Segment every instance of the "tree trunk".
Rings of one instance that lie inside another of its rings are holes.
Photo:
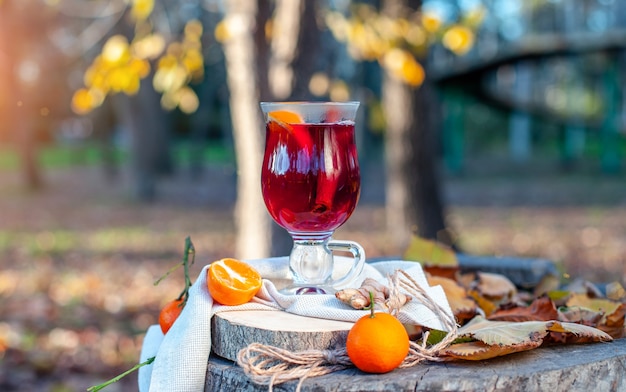
[[[266,257],[270,255],[270,218],[267,212],[261,195],[260,178],[263,144],[262,132],[264,127],[259,108],[259,95],[258,80],[254,77],[257,73],[254,34],[257,21],[257,2],[246,0],[228,0],[226,4],[227,10],[226,22],[230,33],[228,40],[223,44],[228,73],[227,80],[230,92],[230,102],[237,168],[238,168],[235,220],[237,233],[236,246],[236,257],[244,259]]]
[[[15,7],[14,3],[8,2],[4,4],[0,1],[0,67],[1,75],[5,79],[3,84],[4,102],[0,102],[0,107],[3,113],[4,125],[16,146],[19,156],[25,189],[34,190],[40,189],[43,185],[41,173],[37,158],[37,116],[33,114],[35,107],[32,103],[34,99],[32,91],[26,91],[17,73],[17,65],[22,57],[22,53],[36,46],[39,37],[38,30],[26,31],[22,23],[24,19],[20,13],[24,11]],[[17,41],[10,37],[22,37],[24,41]]]
[[[43,182],[37,156],[38,144],[36,132],[36,121],[33,121],[28,110],[18,107],[12,115],[13,121],[10,122],[12,131],[16,133],[18,151],[19,151],[21,167],[23,175],[24,184],[26,188],[31,191],[37,191],[43,187]]]
[[[319,53],[319,41],[320,33],[316,23],[316,3],[311,1],[295,0],[279,0],[276,4],[276,15],[274,23],[275,27],[271,47],[272,48],[269,72],[270,89],[274,98],[289,101],[311,100],[313,98],[308,87],[309,80],[315,71],[315,67]],[[272,255],[276,256],[289,254],[294,243],[286,230],[273,222],[272,229]]]
[[[130,96],[119,94],[108,98],[114,100],[115,111],[131,136],[130,155],[135,197],[142,201],[151,201],[155,199],[158,176],[171,170],[171,160],[169,146],[169,130],[167,116],[160,106],[159,96],[150,85],[148,79],[141,81],[142,85],[137,96]]]
[[[302,30],[303,11],[304,7],[303,0],[276,0],[275,19],[273,25],[271,48],[271,54],[269,70],[269,85],[271,93],[274,99],[281,100],[287,100],[293,93],[297,70],[294,66],[294,61],[298,53],[298,46],[299,40]]]
[[[396,246],[401,249],[406,246],[412,232],[426,238],[434,239],[446,232],[445,228],[436,161],[436,141],[432,110],[428,105],[433,98],[432,89],[427,80],[420,88],[414,89],[386,73],[384,80],[382,100],[387,122],[385,137],[386,189],[386,201],[387,229]],[[406,13],[407,2],[414,10],[421,5],[421,1],[385,0],[383,4],[383,12],[392,17],[399,17]]]
[[[412,151],[409,141],[410,128],[416,122],[412,113],[413,97],[410,88],[387,74],[385,74],[382,89],[382,103],[386,119],[386,128],[384,144],[386,177],[385,192],[386,196],[385,207],[388,236],[394,239],[396,247],[401,248],[406,247],[411,229],[411,221],[409,212],[411,205],[409,184],[405,174]]]
[[[452,246],[452,239],[446,229],[444,218],[444,208],[441,195],[441,187],[437,153],[438,147],[436,130],[438,107],[434,88],[428,77],[419,89],[412,91],[412,112],[415,113],[414,123],[409,133],[409,141],[412,153],[409,157],[405,170],[404,177],[408,184],[412,208],[411,215],[412,223],[416,225],[417,232],[420,236],[431,239],[435,239]]]

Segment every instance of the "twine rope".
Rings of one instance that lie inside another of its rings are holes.
[[[320,376],[344,369],[353,366],[344,347],[331,350],[310,350],[295,352],[272,346],[257,343],[253,343],[238,352],[237,359],[238,364],[253,382],[262,385],[268,385],[270,392],[274,385],[294,380],[299,380],[296,391],[300,391],[302,384],[306,378]],[[411,340],[408,354],[400,366],[402,368],[411,367],[423,361],[443,361],[440,353],[450,345],[457,337],[457,325],[453,315],[449,314],[443,307],[435,302],[427,293],[412,277],[402,270],[396,270],[392,277],[388,277],[390,284],[390,299],[388,303],[390,313],[396,315],[400,310],[402,304],[398,297],[402,289],[419,301],[434,313],[450,332],[440,342],[431,346],[427,345],[428,331],[424,334],[421,345]]]
[[[409,353],[400,366],[402,368],[411,367],[425,360],[439,362],[444,360],[439,354],[448,347],[458,336],[458,326],[453,315],[447,312],[440,304],[436,303],[418,283],[409,275],[404,271],[398,269],[390,279],[393,287],[403,288],[434,313],[449,331],[441,341],[429,347],[427,343],[429,332],[424,333],[421,345],[414,341],[410,341]]]

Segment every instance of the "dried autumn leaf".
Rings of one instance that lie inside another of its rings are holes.
[[[458,267],[452,267],[433,265],[424,265],[423,268],[424,271],[434,276],[439,276],[444,277],[450,279],[454,279],[459,269]]]
[[[555,290],[547,293],[548,296],[554,301],[556,306],[565,306],[567,300],[571,294],[569,291],[561,290]]]
[[[511,353],[533,349],[545,343],[582,343],[611,341],[612,339],[608,334],[595,328],[578,324],[555,321],[537,321],[515,322],[489,321],[478,315],[458,331],[460,337],[471,338],[477,341],[454,344],[444,351],[444,355],[450,358],[473,360],[487,359]]]
[[[606,299],[590,298],[583,294],[573,294],[567,302],[567,308],[561,310],[562,319],[564,319],[595,327],[607,333],[614,338],[620,338],[626,335],[624,329],[626,314],[626,304]],[[577,315],[581,318],[576,319]]]
[[[411,240],[404,254],[404,259],[419,262],[424,268],[424,270],[434,275],[443,276],[453,278],[459,267],[457,258],[455,252],[450,248],[439,242],[430,240],[414,235]]]
[[[533,295],[537,298],[543,296],[541,295],[547,294],[553,292],[559,288],[561,283],[560,278],[552,274],[546,274],[535,287],[533,291]]]
[[[606,285],[606,298],[616,301],[626,301],[626,291],[622,285],[618,282],[613,282]]]
[[[546,322],[546,328],[549,333],[547,337],[544,339],[546,343],[565,343],[563,344],[580,343],[605,342],[614,340],[610,335],[596,328],[584,325],[573,323],[553,321]]]
[[[478,291],[474,290],[468,290],[468,294],[478,305],[485,315],[485,316],[489,316],[495,312],[499,308],[499,304],[481,295]]]
[[[517,290],[514,284],[506,277],[504,275],[491,273],[479,272],[477,274],[477,280],[475,288],[482,296],[501,301],[510,299],[516,294]]]
[[[426,328],[420,325],[410,324],[403,324],[404,327],[407,332],[408,335],[410,340],[418,340],[423,334]]]
[[[568,284],[564,289],[565,290],[574,293],[582,294],[586,295],[591,298],[603,298],[604,296],[600,289],[596,285],[589,281],[579,278]]]
[[[549,297],[544,296],[534,300],[530,306],[523,307],[519,306],[507,309],[499,309],[488,317],[489,320],[496,321],[510,321],[514,322],[531,321],[542,321],[557,320],[559,315],[555,305]]]
[[[594,327],[598,325],[604,316],[604,313],[585,308],[579,307],[567,307],[558,310],[558,316],[557,320],[565,322],[571,322]]]
[[[534,341],[530,341],[530,340],[520,344],[510,345],[488,345],[479,341],[455,344],[448,347],[442,354],[444,356],[450,358],[468,360],[484,360],[523,351],[527,351],[538,347],[542,344],[542,340]]]
[[[625,323],[626,311],[626,304],[621,304],[612,314],[606,315],[604,323],[599,324],[597,328],[605,332],[615,339],[621,338],[625,336],[626,332],[624,327]]]
[[[463,287],[469,290],[477,279],[476,274],[476,272],[466,272],[464,273],[458,273],[455,277],[456,282]]]
[[[547,333],[546,322],[540,321],[515,322],[495,321],[487,320],[481,316],[477,316],[472,320],[458,330],[459,336],[471,337],[488,345],[514,345],[525,344],[531,341],[541,341]]]
[[[591,298],[584,294],[578,294],[576,293],[571,295],[566,304],[567,307],[581,307],[596,311],[601,312],[607,315],[613,314],[622,304],[618,302],[612,301],[608,299],[595,298]],[[601,323],[604,321],[603,319]]]
[[[440,285],[443,289],[445,293],[452,311],[458,322],[462,324],[476,315],[477,309],[477,303],[469,297],[467,291],[453,280],[444,277],[438,276],[427,275],[427,279],[430,286],[435,286]]]

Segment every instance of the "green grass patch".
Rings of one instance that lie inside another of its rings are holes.
[[[89,166],[102,164],[104,160],[102,149],[97,145],[87,143],[79,145],[51,145],[38,149],[38,159],[43,169]],[[219,142],[204,146],[198,155],[202,163],[232,163],[234,159],[234,153],[231,147]],[[0,171],[11,171],[18,170],[20,166],[20,157],[15,147],[7,145],[0,145]],[[184,142],[176,142],[172,149],[172,155],[176,163],[185,164],[192,159],[191,144]],[[128,159],[128,151],[118,148],[112,152],[114,161],[119,164],[124,164]]]
[[[75,232],[64,230],[46,230],[38,232],[4,231],[0,231],[0,252],[6,252],[12,249],[20,249],[34,256],[44,254],[58,254],[67,252],[76,247],[79,241],[77,234]]]

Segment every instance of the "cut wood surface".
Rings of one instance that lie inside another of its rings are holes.
[[[442,363],[427,362],[407,369],[397,369],[389,373],[380,375],[366,374],[354,368],[304,380],[301,391],[475,391],[538,392],[543,391],[592,392],[626,391],[626,338],[609,343],[601,343],[547,347],[479,362],[462,361]],[[237,365],[230,361],[212,355],[209,361],[205,391],[268,391],[267,386],[254,384]],[[297,385],[296,381],[274,386],[274,391],[295,391]]]
[[[292,351],[301,351],[311,349],[321,350],[344,346],[347,333],[354,323],[304,317],[285,312],[267,310],[269,311],[237,311],[217,313],[212,319],[212,350],[216,355],[235,361],[238,351],[255,342],[282,348]]]

